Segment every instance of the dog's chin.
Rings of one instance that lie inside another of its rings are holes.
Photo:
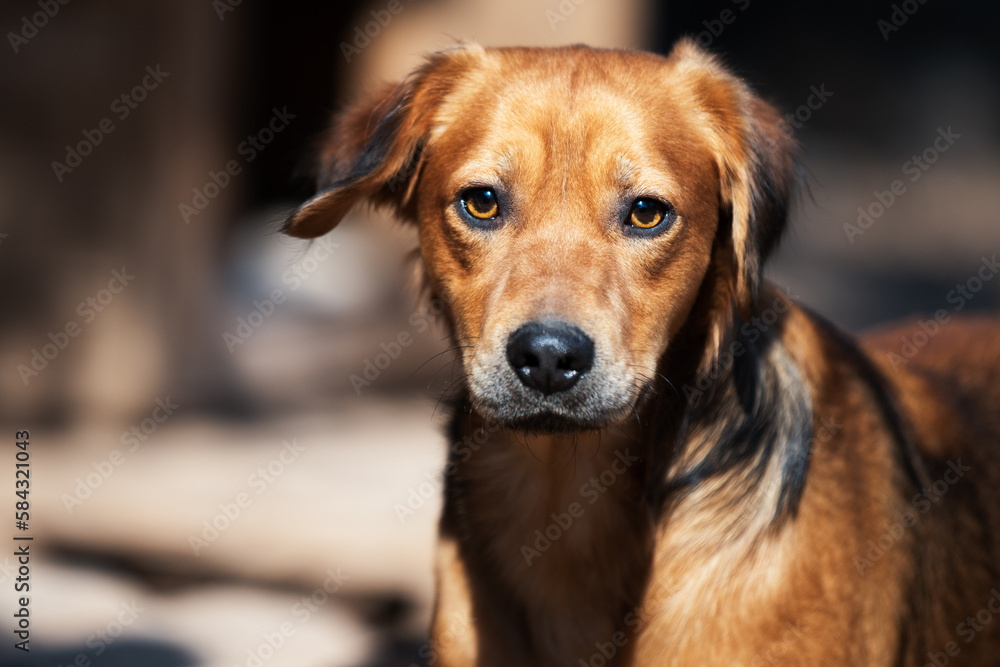
[[[618,409],[606,409],[595,411],[585,409],[577,411],[553,410],[531,406],[535,409],[526,409],[516,406],[494,406],[478,404],[475,409],[487,420],[508,429],[529,434],[543,434],[566,435],[588,431],[600,430],[621,424],[632,415],[631,409],[627,404]]]

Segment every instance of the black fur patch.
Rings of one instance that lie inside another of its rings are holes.
[[[732,349],[733,342],[743,346],[740,354],[721,358],[705,388],[700,389],[696,378],[690,386],[696,390],[689,397],[675,440],[678,447],[708,448],[694,464],[667,479],[660,498],[666,501],[675,498],[710,478],[722,475],[740,475],[737,481],[744,496],[765,481],[765,475],[774,457],[780,457],[780,491],[774,518],[775,522],[796,514],[804,488],[812,452],[813,414],[810,390],[773,329],[745,331],[736,317],[729,338],[723,345],[724,350]]]

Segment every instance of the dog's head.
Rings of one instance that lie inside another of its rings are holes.
[[[304,239],[328,233],[361,199],[392,207],[399,218],[419,225],[423,264],[432,290],[443,302],[461,352],[472,405],[484,416],[524,430],[568,430],[604,427],[628,418],[641,392],[711,277],[711,295],[719,313],[751,313],[760,291],[762,265],[784,225],[793,169],[791,140],[775,111],[694,44],[682,41],[667,58],[644,53],[573,47],[550,49],[460,47],[432,56],[424,67],[373,102],[348,111],[338,119],[322,154],[321,192],[290,215],[285,231]]]

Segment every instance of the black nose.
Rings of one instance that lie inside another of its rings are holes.
[[[532,322],[521,327],[512,334],[507,345],[507,358],[523,384],[547,395],[568,390],[592,367],[594,359],[594,345],[592,340],[577,327],[564,323],[542,323]]]

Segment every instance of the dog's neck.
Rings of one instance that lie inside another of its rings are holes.
[[[503,429],[490,430],[490,426],[474,415],[458,419],[458,441],[473,449],[453,448],[442,532],[454,534],[464,549],[475,550],[467,562],[470,578],[493,610],[502,609],[505,616],[524,620],[520,627],[530,629],[522,640],[557,663],[566,656],[588,657],[594,648],[580,638],[610,636],[621,628],[623,618],[635,607],[649,566],[652,525],[645,508],[646,459],[636,425],[575,435],[526,435]]]

